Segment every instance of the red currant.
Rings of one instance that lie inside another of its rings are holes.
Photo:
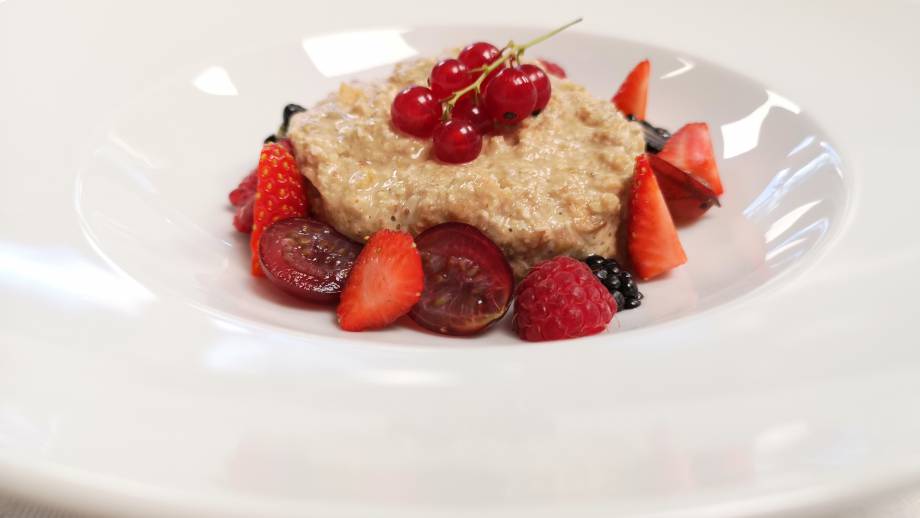
[[[458,100],[451,113],[452,118],[467,121],[482,135],[489,133],[494,128],[494,123],[477,101],[475,94],[471,92],[470,94],[465,95]]]
[[[520,122],[534,111],[537,101],[537,92],[535,87],[531,82],[526,72],[519,67],[501,69],[499,73],[483,92],[483,105],[486,111],[495,121],[507,124],[516,124]]]
[[[493,45],[485,42],[475,42],[462,49],[457,59],[466,66],[468,70],[473,71],[478,68],[481,68],[495,62],[501,55],[500,50]]]
[[[443,101],[449,97],[455,92],[467,86],[473,82],[474,78],[465,65],[457,59],[446,59],[437,63],[432,69],[429,80],[432,93],[435,99],[439,101]]]
[[[394,125],[398,130],[417,137],[426,138],[430,136],[441,118],[442,110],[440,103],[436,101],[428,88],[420,86],[410,86],[398,93],[394,99],[391,108],[391,119]]]
[[[551,97],[551,83],[546,73],[538,66],[530,64],[524,64],[519,67],[527,74],[529,80],[535,87],[537,94],[536,104],[533,111],[533,115],[537,115],[545,108]]]
[[[454,164],[459,164],[472,161],[480,154],[482,147],[482,137],[468,121],[457,119],[451,119],[440,124],[435,130],[433,136],[433,148],[436,157],[443,162]]]

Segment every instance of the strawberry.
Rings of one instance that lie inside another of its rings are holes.
[[[337,311],[338,321],[343,330],[359,331],[384,327],[409,312],[419,300],[424,286],[424,275],[420,255],[410,234],[391,230],[380,230],[373,235],[358,256],[345,285]]]
[[[538,64],[545,70],[545,72],[558,78],[563,79],[567,77],[566,71],[561,66],[554,62],[542,58],[537,60]]]
[[[628,116],[631,115],[638,119],[645,120],[648,92],[648,83],[650,71],[650,62],[646,59],[637,65],[628,75],[613,98],[612,101],[623,114]]]
[[[254,200],[252,233],[250,243],[252,255],[252,275],[263,276],[259,262],[259,240],[265,228],[278,220],[307,215],[307,202],[304,190],[304,181],[297,168],[295,159],[284,145],[276,143],[268,143],[263,146],[258,166],[258,176],[257,189]]]
[[[722,195],[724,191],[720,178],[719,173],[712,146],[708,125],[700,122],[687,124],[673,134],[664,146],[658,156],[677,167],[692,174],[706,182],[716,195]]]
[[[650,165],[647,156],[643,154],[636,157],[634,184],[630,204],[630,212],[628,222],[628,251],[636,273],[641,279],[646,280],[656,277],[686,262],[687,258],[679,239],[674,223]]]
[[[707,183],[694,175],[682,170],[655,154],[648,154],[647,157],[666,202],[671,215],[676,223],[683,223],[692,221],[699,218],[714,205],[719,206],[719,200]]]

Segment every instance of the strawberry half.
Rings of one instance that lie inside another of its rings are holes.
[[[389,230],[380,230],[373,235],[358,256],[345,285],[337,311],[339,324],[343,330],[354,331],[382,328],[409,312],[419,300],[424,286],[424,275],[421,259],[412,236],[408,233]]]
[[[545,70],[545,72],[558,78],[563,79],[567,77],[566,70],[565,72],[564,68],[554,62],[542,58],[537,60],[539,66]]]
[[[700,217],[713,206],[720,206],[718,198],[706,182],[666,161],[656,154],[648,154],[647,157],[668,207],[673,220],[677,223],[684,223],[692,221]]]
[[[646,280],[659,276],[682,264],[686,263],[687,257],[683,249],[666,203],[652,170],[647,156],[643,154],[636,157],[634,184],[630,205],[630,213],[628,223],[628,251],[636,273],[641,279]]]
[[[705,122],[688,123],[675,133],[671,137],[664,146],[658,156],[677,167],[692,174],[705,181],[717,196],[722,195],[724,191],[713,150],[708,126]]]
[[[304,190],[304,181],[297,168],[295,159],[289,150],[284,145],[277,143],[268,143],[263,146],[258,166],[258,182],[253,207],[253,222],[250,243],[252,255],[252,275],[263,276],[259,262],[259,240],[265,228],[278,220],[307,215],[307,202]]]
[[[648,84],[650,72],[650,63],[647,59],[638,64],[628,75],[611,101],[616,105],[617,109],[627,116],[631,115],[640,120],[645,120],[648,94]]]

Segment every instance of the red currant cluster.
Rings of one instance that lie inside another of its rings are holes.
[[[430,74],[428,87],[415,85],[407,87],[396,95],[391,108],[391,118],[394,126],[402,132],[421,138],[432,138],[434,155],[444,163],[458,164],[473,161],[481,153],[483,136],[502,126],[514,126],[530,115],[536,116],[545,108],[551,97],[551,83],[546,73],[539,66],[519,62],[524,50],[577,23],[579,19],[519,47],[511,42],[502,50],[486,42],[473,43],[464,48],[456,58],[440,60],[433,68]]]

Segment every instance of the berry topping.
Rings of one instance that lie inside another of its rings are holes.
[[[706,182],[717,196],[722,195],[724,191],[713,150],[708,125],[704,123],[690,123],[679,129],[665,144],[658,156],[666,161]]]
[[[477,42],[469,45],[462,49],[457,58],[469,71],[473,71],[489,65],[493,63],[500,58],[501,52],[498,48],[491,44],[486,42]]]
[[[494,127],[494,121],[487,115],[482,107],[477,103],[476,96],[472,93],[461,97],[451,111],[451,117],[455,119],[468,121],[480,135],[487,135]]]
[[[530,80],[527,73],[519,67],[502,69],[488,85],[483,94],[483,103],[487,113],[497,122],[512,125],[520,122],[534,111],[537,101],[537,91],[534,85]]]
[[[441,161],[446,163],[457,164],[473,161],[480,154],[482,147],[482,137],[468,121],[457,119],[451,119],[440,124],[435,130],[433,136],[433,149],[436,157]]]
[[[671,137],[671,133],[666,129],[657,127],[647,121],[638,119],[633,115],[628,115],[626,118],[632,122],[637,122],[642,126],[644,139],[646,143],[646,152],[651,153],[659,153],[663,147]]]
[[[429,80],[431,92],[436,100],[441,101],[445,100],[455,92],[467,86],[473,82],[474,77],[463,63],[456,59],[447,59],[439,62],[432,69]]]
[[[352,242],[329,226],[316,220],[297,217],[278,221],[268,227],[260,237],[259,250],[260,263],[267,279],[280,288],[298,297],[315,302],[332,302],[338,299],[356,258],[361,250],[361,245]]]
[[[565,79],[567,76],[566,71],[559,65],[551,61],[542,58],[538,60],[539,65],[549,74],[561,79]]]
[[[539,341],[572,338],[595,334],[605,330],[617,310],[615,299],[594,275],[589,267],[576,259],[562,256],[540,263],[532,268],[517,289],[513,325],[518,335],[524,340]]]
[[[650,71],[650,61],[644,60],[637,65],[629,74],[612,100],[618,109],[625,115],[632,115],[641,120],[645,120],[647,101],[648,87],[648,83]]]
[[[634,268],[640,278],[646,280],[659,276],[686,262],[687,258],[680,241],[674,224],[647,157],[643,154],[636,157],[634,185],[630,203],[630,212],[628,222],[628,250]]]
[[[283,110],[283,121],[280,129],[280,133],[282,136],[286,134],[289,127],[290,119],[294,114],[306,111],[304,107],[293,103],[285,106]]]
[[[255,197],[253,195],[244,203],[237,208],[234,214],[233,220],[233,224],[237,231],[244,233],[252,232],[254,216],[253,218]]]
[[[500,249],[478,229],[464,223],[445,223],[431,228],[420,234],[416,239],[425,275],[425,285],[421,298],[409,314],[420,325],[435,332],[454,335],[468,335],[480,332],[502,317],[508,309],[513,291],[513,276],[511,268]]]
[[[520,69],[524,71],[530,81],[534,85],[537,94],[536,103],[532,113],[535,117],[544,109],[550,100],[552,88],[551,83],[546,73],[538,66],[530,64],[521,64]]]
[[[253,210],[254,216],[250,246],[252,254],[252,274],[258,276],[262,275],[259,260],[259,240],[264,230],[275,221],[288,218],[304,216],[307,212],[307,200],[304,192],[303,179],[298,170],[293,156],[282,143],[270,143],[263,146],[258,167],[258,181]]]
[[[380,230],[373,235],[358,256],[345,285],[337,311],[338,321],[343,330],[359,331],[384,327],[409,312],[419,299],[424,286],[424,276],[420,255],[410,234],[389,230]]]
[[[254,168],[247,176],[243,178],[235,189],[229,193],[229,200],[233,206],[240,207],[250,200],[255,195],[257,184],[257,175],[258,169]]]
[[[686,223],[699,218],[714,205],[720,205],[718,198],[713,190],[703,181],[694,175],[680,169],[658,156],[649,154],[648,159],[665,200],[672,217],[676,223]]]
[[[421,138],[429,138],[441,119],[442,111],[441,105],[435,99],[432,93],[428,88],[420,86],[410,86],[398,93],[394,99],[391,109],[391,118],[394,126],[399,130],[410,135]]]
[[[594,275],[607,289],[614,298],[617,304],[617,310],[622,311],[635,308],[639,306],[643,297],[630,273],[622,268],[615,259],[606,259],[602,256],[592,255],[584,260]]]

